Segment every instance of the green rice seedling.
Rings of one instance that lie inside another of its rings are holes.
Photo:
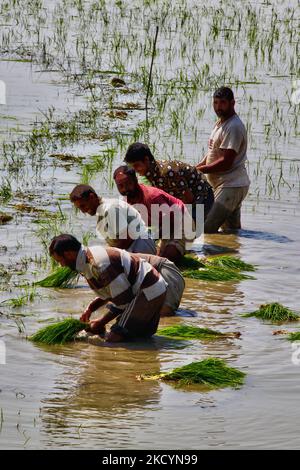
[[[205,264],[199,258],[194,255],[191,255],[187,254],[182,257],[181,258],[177,265],[178,265],[179,268],[183,270],[186,269],[194,269],[192,270],[198,269],[202,267],[205,267]]]
[[[300,341],[300,331],[296,332],[291,332],[288,336],[287,338],[288,340],[293,342],[294,341]]]
[[[12,192],[12,188],[10,182],[5,180],[6,179],[2,179],[1,185],[0,188],[0,198],[4,203],[9,201],[12,197],[13,193]]]
[[[227,366],[226,362],[218,358],[210,358],[197,362],[193,362],[182,367],[176,368],[170,372],[167,372],[154,375],[149,375],[141,376],[142,379],[149,380],[161,380],[167,382],[171,382],[175,383],[179,386],[190,385],[194,384],[206,386],[210,388],[219,388],[232,387],[234,388],[242,385],[244,381],[245,373],[237,369]]]
[[[65,288],[73,286],[77,283],[79,275],[77,272],[72,270],[68,267],[57,267],[51,274],[45,278],[41,280],[34,283],[35,286],[51,288]]]
[[[206,265],[220,267],[224,268],[235,269],[239,271],[255,271],[255,267],[251,264],[245,262],[235,257],[227,255],[219,255],[221,256],[216,256],[209,258],[206,259],[205,262]]]
[[[275,302],[276,303],[265,304],[261,305],[258,310],[242,315],[244,317],[254,317],[259,318],[263,320],[269,320],[275,323],[279,322],[299,321],[299,315],[298,315],[287,307]]]
[[[206,281],[213,281],[217,282],[249,279],[253,279],[253,277],[239,272],[235,270],[232,270],[215,266],[206,266],[205,268],[195,269],[191,269],[183,270],[182,273],[183,277],[188,278],[201,280]]]
[[[232,333],[223,333],[216,330],[205,328],[196,327],[188,325],[174,325],[159,329],[157,332],[158,335],[172,338],[182,340],[210,340],[229,337],[240,337],[240,332]]]
[[[73,318],[68,318],[60,322],[49,325],[39,330],[33,335],[29,339],[34,342],[42,343],[50,345],[57,344],[62,344],[73,341],[78,333],[86,328],[87,324]]]

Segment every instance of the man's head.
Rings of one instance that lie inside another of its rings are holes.
[[[113,177],[116,183],[119,193],[124,196],[133,197],[138,193],[139,185],[136,174],[134,169],[127,166],[127,165],[123,165],[119,167],[114,171]]]
[[[142,176],[145,176],[148,171],[149,171],[151,163],[154,161],[154,158],[148,146],[148,145],[141,143],[137,142],[130,145],[127,150],[124,161],[131,166],[132,166],[137,173]]]
[[[213,97],[213,104],[214,110],[218,117],[222,119],[223,118],[227,118],[234,114],[234,108],[235,102],[233,93],[231,89],[223,86],[223,87],[219,88],[214,92]]]
[[[96,214],[97,209],[100,203],[100,199],[93,188],[88,185],[80,184],[75,187],[72,191],[70,195],[70,200],[82,213],[86,213],[92,216]]]
[[[71,235],[67,234],[62,234],[53,238],[49,247],[49,252],[50,256],[58,262],[62,266],[66,266],[76,271],[76,261],[79,251],[81,247],[81,243],[77,239]]]

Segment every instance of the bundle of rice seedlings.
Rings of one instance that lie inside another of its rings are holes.
[[[247,275],[239,272],[239,271],[226,268],[223,268],[215,266],[206,266],[205,268],[195,269],[191,269],[183,270],[182,273],[183,277],[194,279],[197,279],[205,281],[228,281],[249,279],[253,279],[253,276]]]
[[[182,270],[191,269],[195,270],[205,266],[205,264],[197,257],[193,255],[185,254],[187,255],[182,256],[180,260],[179,260],[177,264],[180,269]]]
[[[198,340],[207,339],[213,339],[217,337],[222,337],[224,333],[206,328],[202,328],[186,325],[175,325],[173,326],[165,327],[158,330],[157,334],[161,336],[170,337],[176,339],[200,339]]]
[[[59,267],[53,271],[50,275],[40,281],[35,282],[34,285],[41,287],[54,288],[66,288],[74,285],[77,283],[79,275],[77,272],[72,270],[68,267]]]
[[[213,388],[237,387],[243,384],[245,373],[237,369],[229,367],[224,361],[218,358],[209,358],[198,362],[194,362],[182,367],[176,368],[170,372],[161,373],[156,375],[149,375],[141,376],[142,379],[149,380],[160,380],[168,382],[173,382],[180,386],[184,385],[199,384]]]
[[[259,318],[265,320],[269,320],[274,323],[278,322],[299,321],[299,316],[288,308],[278,303],[271,303],[269,304],[264,304],[260,306],[258,310],[250,313],[244,314],[243,317],[254,317]]]
[[[294,341],[300,341],[300,331],[296,332],[293,332],[289,334],[287,338],[288,340],[293,342]]]
[[[29,339],[34,342],[42,343],[50,345],[57,344],[62,344],[73,341],[78,333],[87,327],[87,324],[73,318],[68,318],[60,322],[49,325],[39,330],[33,335]]]
[[[241,271],[255,271],[255,269],[254,265],[245,262],[235,257],[227,255],[219,255],[221,256],[216,256],[209,258],[205,259],[205,264],[210,266],[214,266],[231,269]]]
[[[205,328],[196,327],[188,325],[172,325],[174,326],[165,327],[158,330],[157,333],[158,335],[172,338],[182,340],[194,340],[192,339],[201,340],[208,340],[221,338],[228,337],[240,337],[240,332],[232,333],[223,333],[216,330]]]

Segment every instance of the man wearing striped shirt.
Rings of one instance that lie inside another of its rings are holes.
[[[116,308],[111,310],[98,320],[94,329],[99,333],[101,328],[105,332],[105,324],[118,317],[106,339],[110,342],[116,342],[133,339],[137,337],[150,337],[156,332],[161,312],[165,303],[168,285],[160,273],[148,262],[137,255],[121,250],[109,247],[105,248],[101,246],[85,247],[72,235],[64,234],[53,238],[49,249],[50,255],[63,266],[67,266],[83,275],[92,289],[96,292],[97,298],[92,301],[81,317],[81,321],[88,321],[94,311],[111,301]]]

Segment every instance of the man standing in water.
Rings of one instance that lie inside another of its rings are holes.
[[[247,133],[244,125],[236,113],[234,108],[235,104],[234,96],[232,90],[227,87],[221,87],[214,92],[213,99],[213,104],[214,110],[219,118],[214,127],[209,139],[208,152],[197,167],[197,169],[206,174],[209,182],[214,190],[215,202],[205,222],[205,233],[216,233],[221,226],[223,230],[236,230],[241,228],[241,205],[248,192],[250,182],[245,165],[247,158]]]

